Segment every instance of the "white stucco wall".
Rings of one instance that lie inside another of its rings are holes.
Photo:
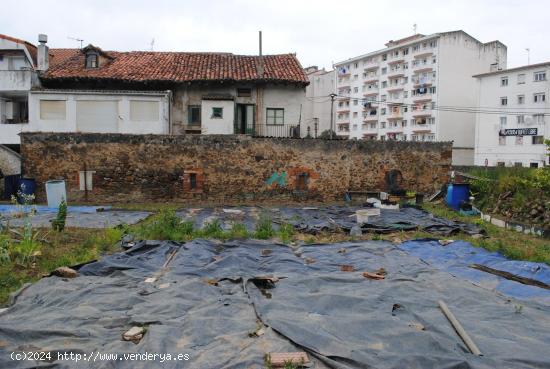
[[[234,114],[235,102],[232,100],[202,100],[201,107],[202,127],[202,134],[233,134],[234,126],[235,112]],[[222,118],[215,118],[212,114],[213,108],[222,108]]]
[[[262,123],[270,135],[278,136],[279,129],[273,129],[266,125],[267,120],[266,113],[268,108],[284,108],[284,125],[287,127],[291,125],[297,125],[299,122],[304,123],[303,107],[305,99],[305,88],[299,88],[292,86],[280,86],[276,85],[264,90],[263,97],[262,119]],[[305,124],[301,124],[301,135],[305,136],[306,132],[306,128]],[[269,132],[271,128],[272,133]]]
[[[550,117],[544,116],[544,122],[537,123],[533,118],[533,114],[548,114],[550,106],[549,97],[550,91],[550,64],[543,66],[528,66],[510,71],[503,71],[481,77],[477,80],[478,86],[478,106],[486,108],[491,107],[500,114],[476,114],[475,165],[484,166],[486,159],[489,166],[495,166],[500,162],[509,167],[519,163],[526,167],[535,162],[540,166],[549,162],[544,144],[532,144],[532,136],[523,136],[523,144],[517,144],[515,136],[509,136],[505,138],[505,144],[500,144],[499,133],[500,129],[537,128],[538,134],[550,140]],[[546,71],[547,81],[534,82],[534,72]],[[539,103],[534,102],[534,93],[546,93],[546,101]],[[524,123],[518,123],[516,115],[509,112],[524,113]],[[525,74],[525,83],[518,83],[518,74]],[[500,80],[504,77],[508,77],[508,86],[502,86]],[[507,97],[507,105],[503,108],[500,101],[501,97]],[[524,104],[518,104],[518,95],[524,95]],[[506,118],[506,125],[501,128],[501,118]]]
[[[480,44],[474,39],[464,33],[453,33],[440,37],[439,46],[438,91],[438,106],[461,107],[475,109],[477,101],[476,95],[477,85],[473,75],[491,71],[491,65],[498,61],[501,67],[506,67],[506,48],[498,43],[486,44]],[[468,156],[473,160],[473,155],[475,131],[475,114],[452,111],[438,111],[438,129],[436,137],[440,141],[453,141],[453,146],[465,150],[472,151]],[[469,163],[459,163],[463,165],[472,165],[473,161]],[[460,165],[455,160],[453,156],[453,164]]]
[[[43,92],[34,91],[29,93],[29,123],[21,126],[24,131],[63,132],[77,132],[77,114],[76,110],[77,101],[118,101],[118,111],[117,128],[111,133],[156,134],[165,134],[169,133],[168,121],[169,117],[169,99],[167,94],[157,93],[99,93],[87,92],[83,93],[69,92],[51,92],[53,91]],[[130,119],[130,100],[157,101],[159,110],[158,119],[153,121],[134,121]],[[40,100],[63,100],[66,104],[66,108],[65,119],[54,120],[50,119],[41,119],[40,114]]]
[[[304,128],[310,127],[311,135],[314,136],[314,123],[318,122],[318,135],[324,131],[330,129],[331,117],[331,104],[329,96],[331,93],[335,93],[336,85],[335,79],[336,77],[335,71],[318,70],[307,74],[310,84],[306,88],[306,98],[304,102],[303,113],[303,120]]]

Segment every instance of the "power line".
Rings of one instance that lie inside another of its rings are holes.
[[[502,111],[497,108],[489,108],[485,109],[465,107],[455,106],[440,106],[436,105],[429,109],[424,110],[432,110],[448,112],[483,114],[506,115],[517,116],[522,115],[526,115],[524,111],[523,112],[517,111]],[[399,102],[383,101],[374,100],[366,98],[360,98],[342,95],[337,95],[337,96],[356,100],[360,100],[368,103],[388,105],[398,106],[405,107],[417,107],[422,104],[408,104]],[[534,115],[539,115],[550,116],[550,113],[538,112],[533,112],[536,114],[530,113]],[[498,109],[496,110],[486,110],[488,109]]]

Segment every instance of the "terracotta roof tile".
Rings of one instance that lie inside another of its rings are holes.
[[[68,59],[80,53],[80,49],[76,48],[53,48],[49,50],[49,58],[50,56],[49,63],[50,67],[57,65],[62,63]]]
[[[294,54],[267,55],[263,57],[264,61],[264,72],[263,77],[259,77],[258,70],[260,56],[235,55],[230,53],[159,52],[136,51],[124,52],[109,51],[103,52],[111,58],[106,61],[96,69],[85,69],[85,53],[77,49],[51,49],[55,58],[49,69],[42,77],[46,80],[81,79],[99,79],[135,82],[157,81],[164,82],[235,81],[256,81],[260,80],[296,83],[305,85],[309,83],[307,78],[299,62]]]

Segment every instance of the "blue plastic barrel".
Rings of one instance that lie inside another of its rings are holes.
[[[25,199],[20,194],[26,195],[26,197],[35,194],[36,186],[36,184],[35,179],[31,178],[20,178],[18,181],[18,186],[17,184],[18,192],[18,202],[21,204],[25,203]]]
[[[445,201],[448,206],[456,210],[460,210],[460,205],[462,201],[469,201],[469,184],[463,183],[465,184],[449,184],[447,189],[447,193]]]

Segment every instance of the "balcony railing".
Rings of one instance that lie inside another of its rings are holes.
[[[297,124],[276,124],[270,125],[264,124],[255,126],[251,124],[247,124],[246,126],[235,124],[234,129],[234,134],[245,134],[250,135],[254,137],[267,137],[290,138],[299,138],[306,135],[301,133],[301,126]]]

